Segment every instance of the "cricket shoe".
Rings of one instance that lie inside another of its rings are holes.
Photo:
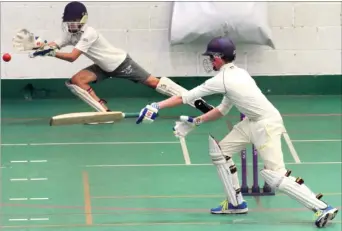
[[[245,214],[249,211],[248,210],[247,202],[243,201],[242,203],[237,206],[235,206],[228,202],[228,200],[224,200],[218,207],[214,208],[211,209],[211,213],[214,214]]]
[[[328,207],[326,209],[317,211],[315,215],[317,216],[317,218],[315,222],[315,225],[320,228],[324,227],[328,222],[329,220],[333,220],[337,214],[338,213],[338,209],[331,207],[333,206],[328,205]]]

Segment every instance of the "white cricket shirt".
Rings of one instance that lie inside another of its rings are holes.
[[[231,63],[223,65],[218,74],[204,82],[203,84],[198,86],[182,95],[183,103],[186,104],[201,97],[216,94],[221,94],[223,97],[221,104],[217,107],[223,115],[227,114],[234,105],[237,109],[251,120],[260,120],[266,118],[281,116],[279,112],[261,91],[247,71]]]
[[[84,25],[80,33],[73,34],[66,32],[63,33],[62,38],[54,42],[61,48],[69,45],[73,45],[77,49],[83,52],[83,54],[91,60],[105,71],[110,72],[114,71],[125,59],[127,57],[127,53],[124,50],[113,47],[105,38],[92,27]]]

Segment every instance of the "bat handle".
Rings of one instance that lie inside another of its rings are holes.
[[[122,113],[124,114],[124,118],[135,118],[139,117],[139,113]]]

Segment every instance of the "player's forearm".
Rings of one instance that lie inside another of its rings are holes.
[[[56,53],[55,57],[65,61],[72,62],[76,60],[72,53],[68,53],[56,52]]]
[[[224,116],[219,109],[215,108],[206,113],[198,117],[198,120],[202,122],[201,123],[205,122],[212,121],[216,120],[222,117],[223,116]]]
[[[183,104],[183,101],[181,96],[174,96],[172,97],[171,97],[158,103],[160,109],[173,107],[178,105]]]

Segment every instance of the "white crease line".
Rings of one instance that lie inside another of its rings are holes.
[[[10,221],[30,221],[28,220],[33,221],[47,221],[50,219],[48,218],[19,218],[15,219],[13,218],[11,219],[7,219]]]
[[[11,178],[10,181],[41,181],[48,180],[47,178]]]
[[[32,178],[29,180],[34,181],[40,181],[49,180],[46,178]]]
[[[9,219],[9,221],[28,221],[28,219],[26,218],[24,219]]]
[[[46,160],[18,160],[16,161],[10,161],[10,163],[29,163],[27,162],[32,163],[43,163],[48,161]]]
[[[183,155],[185,162],[186,165],[190,165],[191,163],[190,157],[186,142],[184,137],[181,137],[179,138],[183,154]]]
[[[48,218],[30,218],[30,221],[47,221],[50,219]]]
[[[316,140],[292,140],[292,142],[341,142],[342,140],[342,139],[320,139]]]
[[[77,145],[109,145],[107,144],[114,145],[124,145],[129,144],[127,145],[134,144],[177,144],[180,142],[176,141],[165,141],[155,142],[151,141],[153,142],[84,142],[64,143],[21,143],[5,144],[1,144],[1,146],[50,146]]]
[[[29,199],[27,198],[11,198],[8,200],[13,201],[24,201]]]
[[[296,163],[301,163],[301,161],[297,152],[294,147],[290,138],[286,130],[285,130],[283,134],[283,137],[288,147],[290,152]]]
[[[63,143],[13,143],[1,144],[1,146],[58,146],[77,145],[120,145],[141,144],[177,144],[180,142],[174,141],[164,141],[156,142],[150,141],[152,142],[83,142]],[[292,140],[292,142],[342,142],[342,140],[340,139],[321,139],[317,140]]]
[[[28,162],[32,163],[44,163],[49,161],[46,160],[32,160]]]
[[[30,179],[26,178],[11,178],[10,181],[27,181]]]
[[[89,168],[96,167],[168,167],[187,166],[211,166],[214,164],[209,163],[206,163],[202,164],[189,164],[191,165],[183,164],[132,164],[122,165],[118,165],[112,164],[114,165],[109,164],[97,165],[86,165],[84,166]],[[341,165],[342,163],[342,162],[306,162],[296,163],[293,162],[289,163],[285,163],[285,165],[324,165],[322,164],[332,165],[336,164]],[[254,164],[250,163],[247,163],[248,166],[252,166]],[[263,166],[265,164],[261,163],[258,163],[259,166]],[[242,164],[238,163],[236,163],[234,164],[239,166]]]
[[[11,198],[8,200],[13,201],[20,201],[35,200],[49,200],[49,198]]]

